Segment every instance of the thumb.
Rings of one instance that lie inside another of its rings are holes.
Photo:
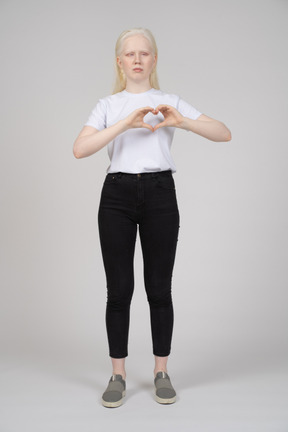
[[[154,127],[154,131],[158,129],[159,128],[167,126],[166,125],[164,121],[159,123]]]
[[[146,128],[152,131],[153,133],[154,131],[153,127],[149,124],[143,122],[142,127]]]

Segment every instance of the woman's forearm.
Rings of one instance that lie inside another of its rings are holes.
[[[185,117],[183,121],[179,126],[179,127],[188,131],[191,131],[204,137],[210,140],[217,142],[223,142],[230,141],[232,138],[230,130],[221,122],[215,119],[211,120],[193,120],[189,118]]]
[[[114,139],[117,136],[124,132],[129,128],[124,120],[121,120],[113,125],[100,131],[90,134],[79,136],[75,141],[73,147],[73,153],[76,158],[83,158],[91,155],[95,153],[101,149]]]

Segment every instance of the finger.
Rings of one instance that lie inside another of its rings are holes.
[[[149,106],[141,108],[140,107],[139,111],[144,113],[145,112],[149,112],[154,111],[154,108],[153,108]]]
[[[146,123],[143,123],[142,125],[143,127],[148,129],[152,131],[153,132],[154,132],[154,128],[150,125]]]
[[[154,127],[154,131],[158,129],[159,128],[167,126],[165,125],[167,124],[163,121],[164,122],[159,123]]]
[[[165,104],[161,104],[157,106],[156,109],[156,110],[161,111],[165,110],[165,111],[169,109],[170,106]]]

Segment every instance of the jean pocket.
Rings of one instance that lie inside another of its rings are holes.
[[[117,177],[116,175],[108,174],[105,179],[104,181],[104,185],[106,185],[115,184],[117,181]]]
[[[168,190],[174,190],[176,189],[175,186],[174,178],[171,176],[163,177],[165,176],[159,176],[158,179],[157,184],[162,188]]]

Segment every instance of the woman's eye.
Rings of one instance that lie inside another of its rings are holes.
[[[128,53],[125,55],[129,56],[133,56],[135,54],[133,53]],[[143,52],[142,55],[147,56],[150,54],[146,52]]]

